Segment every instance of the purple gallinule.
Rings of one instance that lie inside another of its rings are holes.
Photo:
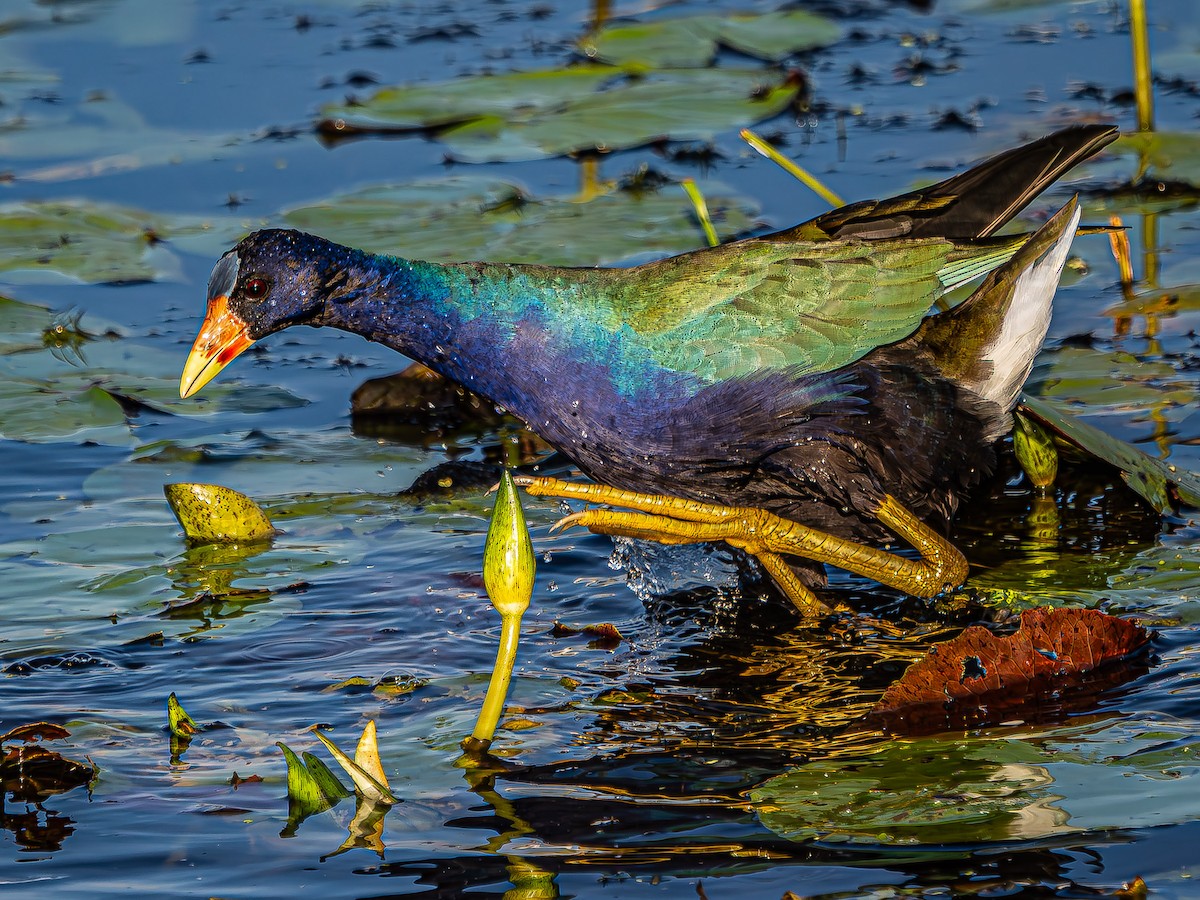
[[[219,260],[208,284],[208,313],[181,376],[181,396],[191,396],[252,343],[291,325],[332,326],[384,344],[500,404],[573,460],[595,485],[540,478],[518,479],[532,494],[577,497],[626,507],[585,510],[566,519],[598,531],[672,542],[725,541],[754,555],[803,612],[826,610],[809,588],[823,582],[822,564],[838,565],[916,595],[932,596],[965,580],[966,560],[939,532],[963,496],[992,470],[996,442],[1010,431],[1015,400],[1044,338],[1053,294],[1080,214],[1073,200],[1034,235],[995,237],[995,232],[1062,173],[1115,138],[1111,126],[1073,127],[997,156],[940,184],[891,199],[852,204],[786,230],[627,268],[569,268],[477,262],[444,265],[366,253],[292,230],[255,231]],[[959,307],[927,318],[932,303],[948,291],[986,273],[984,283]],[[872,547],[900,538],[919,550],[920,560]]]

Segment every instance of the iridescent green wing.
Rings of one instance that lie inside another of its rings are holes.
[[[854,361],[876,347],[909,336],[936,299],[950,289],[1007,261],[1025,239],[1020,237],[957,245],[942,239],[888,241],[780,242],[767,239],[742,241],[642,266],[611,287],[614,306],[659,364],[671,370],[691,372],[710,383],[766,369],[793,367],[806,372],[830,371]]]

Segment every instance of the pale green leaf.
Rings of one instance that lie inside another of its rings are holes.
[[[353,782],[359,794],[366,799],[393,805],[397,800],[390,790],[385,780],[381,781],[353,760],[319,730],[314,733],[326,747]]]

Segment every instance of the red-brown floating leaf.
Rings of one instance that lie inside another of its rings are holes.
[[[264,780],[261,775],[253,774],[242,778],[235,770],[229,782],[235,789],[243,784],[249,784],[260,783]]]
[[[90,781],[95,777],[95,769],[90,765],[66,758],[39,745],[14,747],[0,756],[0,791],[11,794],[14,800],[28,802],[39,802],[54,794],[65,792]]]
[[[20,740],[26,742],[32,742],[40,740],[60,740],[69,736],[70,732],[61,726],[45,722],[35,722],[15,727],[6,733],[0,736],[0,745],[13,740]]]
[[[581,634],[595,639],[592,643],[602,649],[616,647],[624,638],[614,624],[608,623],[599,623],[580,626],[571,626],[556,620],[553,625],[550,634],[554,637],[573,637]]]
[[[901,678],[890,686],[869,715],[890,730],[910,733],[995,723],[1040,712],[1045,700],[1069,701],[1068,692],[1081,688],[1085,699],[1095,695],[1097,683],[1102,690],[1136,674],[1118,665],[1147,644],[1149,635],[1142,625],[1094,610],[1037,608],[1023,612],[1017,633],[1001,637],[980,626],[969,627],[956,638],[932,648],[927,656],[910,666]],[[1083,678],[1103,666],[1105,678]]]
[[[610,623],[601,623],[597,624],[589,625],[584,626],[583,632],[587,635],[602,640],[610,640],[616,642],[620,642],[623,638],[616,626]]]

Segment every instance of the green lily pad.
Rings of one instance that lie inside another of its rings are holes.
[[[1186,407],[1196,402],[1196,391],[1190,380],[1182,375],[1168,362],[1142,359],[1124,351],[1103,352],[1097,349],[1067,346],[1042,353],[1033,371],[1028,388],[1042,398],[1085,406],[1090,412],[1147,409],[1157,406]]]
[[[37,279],[35,273],[51,272],[84,282],[101,283],[156,280],[178,272],[172,255],[150,237],[162,230],[163,222],[160,217],[110,204],[66,201],[42,203],[11,203],[0,206],[0,270],[10,279],[24,275],[26,280]]]
[[[973,843],[1010,839],[1024,816],[1039,815],[1051,821],[1067,817],[1054,807],[1053,780],[1041,764],[1045,758],[1034,748],[1018,740],[928,740],[889,742],[873,755],[849,763],[843,759],[817,761],[768,781],[750,794],[759,817],[767,828],[789,839],[870,844],[898,844]]]
[[[1196,764],[1197,741],[1191,728],[1124,716],[1112,720],[1061,726],[1041,733],[1037,740],[971,737],[888,741],[872,753],[818,760],[765,782],[750,795],[762,824],[788,839],[832,843],[926,847],[937,844],[967,845],[994,841],[1029,840],[1081,831],[1147,827],[1193,820],[1200,787]],[[1131,808],[1129,797],[1144,801]]]
[[[588,67],[488,76],[431,85],[386,88],[360,104],[325,106],[318,129],[328,135],[378,132],[387,133],[436,130],[455,158],[468,162],[532,160],[590,150],[611,151],[639,146],[658,139],[708,140],[721,131],[751,124],[782,112],[799,92],[799,85],[791,79],[773,78],[757,69],[688,69],[658,70],[636,74],[619,68]]]
[[[1125,609],[1140,610],[1149,609],[1183,625],[1193,627],[1200,623],[1200,575],[1200,552],[1185,541],[1177,541],[1168,537],[1163,544],[1149,548],[1133,557],[1125,567],[1110,578],[1105,596]]]
[[[828,45],[838,40],[843,32],[839,25],[821,16],[802,10],[786,10],[757,15],[697,16],[634,24],[606,27],[580,41],[580,50],[588,56],[614,64],[637,64],[660,68],[707,66],[713,61],[719,46],[724,46],[764,60],[778,61],[790,54]]]
[[[1136,156],[1143,166],[1178,179],[1194,181],[1195,175],[1200,169],[1200,134],[1193,132],[1159,132],[1147,132],[1125,133],[1109,147],[1113,153],[1128,156]]]
[[[162,215],[115,204],[78,200],[36,202],[17,202],[0,205],[0,271],[7,282],[42,282],[62,279],[90,283],[118,283],[182,279],[180,264],[174,250],[164,241],[168,238],[187,244],[189,239],[200,239],[191,249],[206,249],[221,244],[244,229],[245,224],[232,219],[221,220]]]
[[[45,386],[34,381],[13,379],[0,383],[0,410],[4,410],[0,428],[0,437],[44,442],[85,439],[107,444],[120,445],[132,443],[126,413],[120,402],[111,394],[97,386],[70,388],[45,392]]]
[[[184,130],[149,124],[141,111],[108,91],[92,93],[81,99],[59,98],[52,104],[29,98],[37,96],[38,73],[18,71],[12,75],[30,87],[8,90],[0,80],[0,96],[9,112],[0,133],[0,157],[13,167],[12,174],[22,182],[57,183],[227,156],[255,146],[246,136]],[[145,17],[125,15],[127,31],[131,22]]]
[[[240,391],[235,384],[215,385],[204,406],[179,398],[177,377],[183,354],[165,351],[155,345],[137,344],[136,348],[112,326],[99,319],[59,313],[44,307],[0,297],[0,438],[40,443],[84,440],[113,445],[134,444],[131,420],[143,411],[193,413],[202,410],[246,411],[303,406],[305,401],[279,388]]]
[[[1169,316],[1185,311],[1194,311],[1200,309],[1200,284],[1184,284],[1158,288],[1149,288],[1141,291],[1128,299],[1112,305],[1104,311],[1104,315],[1113,318],[1141,315],[1152,315]]]
[[[585,266],[617,263],[639,253],[673,254],[697,247],[702,237],[684,190],[669,185],[656,192],[617,191],[595,197],[586,203],[563,197],[532,199],[515,183],[483,177],[454,177],[425,182],[373,186],[283,213],[288,226],[319,233],[335,241],[371,251],[439,261],[488,258],[516,262]],[[712,184],[705,193],[724,236],[741,232],[754,225],[755,204]]]

